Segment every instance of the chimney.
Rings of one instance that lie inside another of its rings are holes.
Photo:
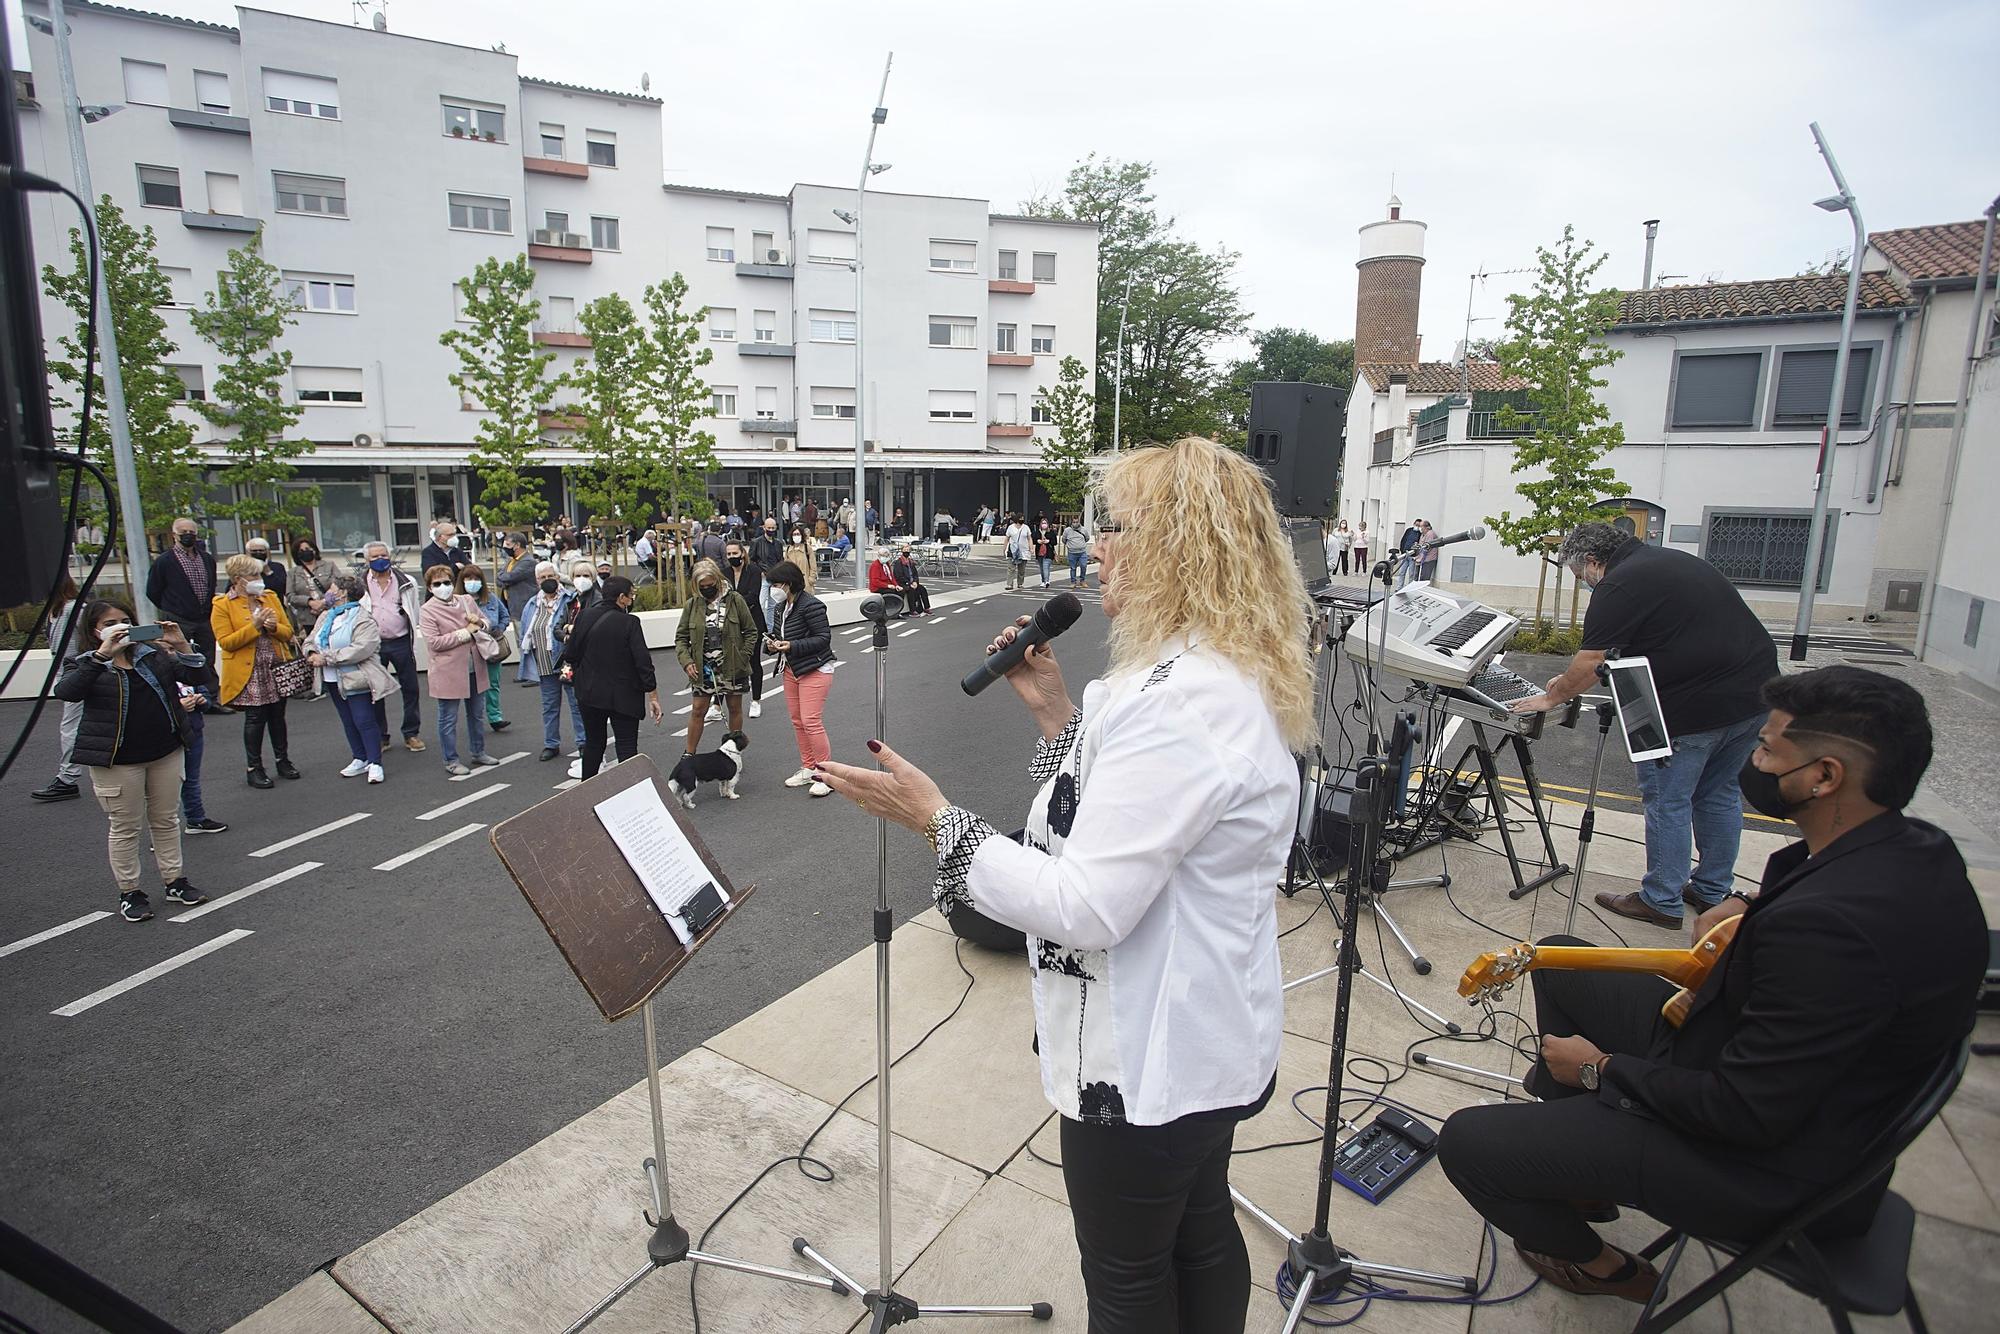
[[[1426,224],[1401,218],[1401,200],[1393,195],[1388,199],[1388,217],[1360,228],[1355,336],[1356,363],[1416,364],[1420,351],[1417,329]]]
[[[1409,374],[1398,371],[1389,376],[1388,400],[1389,428],[1395,433],[1392,457],[1402,457],[1408,424],[1407,389]]]

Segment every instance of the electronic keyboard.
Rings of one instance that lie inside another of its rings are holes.
[[[1520,621],[1514,616],[1418,582],[1409,584],[1370,607],[1365,616],[1356,619],[1344,640],[1347,656],[1414,680],[1456,687],[1466,687],[1507,643]],[[1384,616],[1388,617],[1386,644],[1380,643]]]

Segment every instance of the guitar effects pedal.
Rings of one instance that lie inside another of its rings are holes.
[[[1332,1178],[1371,1203],[1379,1203],[1436,1154],[1437,1134],[1432,1129],[1396,1108],[1385,1108],[1372,1123],[1348,1140],[1336,1153]]]

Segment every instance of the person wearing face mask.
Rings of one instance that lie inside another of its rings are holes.
[[[637,731],[642,715],[657,724],[663,717],[652,660],[640,623],[630,611],[635,600],[632,581],[619,575],[601,581],[601,599],[578,623],[563,650],[562,669],[572,678],[583,713],[584,739],[577,776],[588,780],[600,770],[609,738],[615,737],[617,758],[622,762],[638,754]],[[690,724],[690,738],[699,736],[702,699],[697,697]],[[711,581],[719,580],[711,563],[703,562]]]
[[[219,700],[243,711],[247,785],[266,791],[275,785],[263,765],[263,742],[268,732],[278,776],[292,781],[302,777],[288,754],[287,699],[278,689],[273,673],[277,665],[292,658],[293,625],[278,594],[264,587],[263,564],[254,555],[231,556],[223,566],[228,589],[212,600],[211,625],[221,657]]]
[[[830,742],[823,721],[824,706],[838,661],[833,649],[830,623],[823,602],[805,590],[804,573],[792,562],[782,562],[766,575],[778,609],[763,647],[780,656],[782,681],[802,768],[784,782],[785,787],[806,787],[810,797],[825,798],[833,790],[815,776],[815,768],[831,756]]]
[[[52,691],[56,698],[84,706],[73,756],[88,772],[93,792],[109,820],[108,851],[123,920],[139,923],[152,917],[149,896],[140,886],[140,831],[149,831],[156,865],[168,901],[192,905],[206,900],[183,873],[179,812],[183,752],[190,739],[189,715],[200,703],[206,668],[177,624],[162,620],[158,644],[131,644],[132,612],[121,603],[100,599],[87,602],[78,621],[73,654]]]
[[[490,623],[472,599],[458,588],[454,566],[439,564],[424,571],[428,595],[416,622],[429,655],[427,689],[436,706],[437,733],[446,772],[454,777],[469,774],[473,766],[490,767],[500,762],[485,752],[484,695],[490,683],[490,669],[477,644],[478,637],[491,631]],[[469,764],[461,761],[458,746],[461,705],[469,746]]]
[[[326,607],[325,595],[340,572],[336,562],[323,558],[316,544],[309,539],[300,539],[293,546],[294,566],[286,581],[285,599],[290,617],[296,625],[312,626]]]
[[[521,659],[517,680],[539,686],[543,735],[542,761],[555,760],[561,751],[561,721],[563,702],[567,697],[572,727],[572,739],[580,754],[583,737],[583,721],[575,689],[561,678],[559,664],[565,641],[563,630],[569,620],[569,608],[577,595],[575,589],[562,583],[557,564],[545,560],[536,565],[537,591],[524,606],[518,622]]]
[[[537,581],[537,560],[525,533],[511,532],[502,539],[503,561],[497,577],[501,595],[506,599],[510,620],[520,621],[525,607],[536,591]]]
[[[380,633],[380,657],[398,679],[403,701],[400,729],[406,749],[414,753],[428,749],[420,734],[422,679],[415,660],[414,638],[418,631],[421,595],[415,580],[395,567],[388,545],[376,540],[365,545],[363,553],[367,568],[363,581],[369,609]]]
[[[262,576],[268,591],[274,592],[282,599],[287,598],[287,570],[283,564],[271,559],[271,549],[268,540],[260,536],[249,538],[245,545],[245,553],[262,562],[263,567]]]
[[[759,644],[768,632],[768,622],[763,609],[765,594],[763,572],[748,560],[743,544],[732,540],[727,546],[722,574],[725,583],[743,599],[750,612]],[[761,717],[761,697],[764,679],[763,653],[754,650],[750,656],[750,680],[747,713],[750,718]],[[708,721],[722,721],[712,704]]]
[[[340,772],[342,777],[366,776],[368,784],[385,782],[382,754],[386,725],[385,699],[399,688],[379,657],[380,635],[369,609],[361,579],[343,574],[325,591],[324,609],[306,640],[306,656],[320,677],[340,719],[351,754],[350,764]]]
[[[816,562],[814,555],[816,544],[807,530],[801,525],[795,525],[790,531],[789,540],[785,549],[785,558],[803,571],[806,582],[806,592],[814,591]]]
[[[1741,792],[1761,814],[1794,822],[1802,839],[1769,857],[1755,896],[1733,893],[1693,926],[1697,938],[1733,915],[1743,920],[1677,1028],[1659,1014],[1674,985],[1655,976],[1546,970],[1531,974],[1542,1053],[1524,1082],[1543,1102],[1471,1107],[1450,1117],[1439,1138],[1440,1161],[1449,1179],[1543,1279],[1570,1292],[1647,1301],[1658,1277],[1649,1262],[1603,1243],[1576,1201],[1616,1201],[1697,1236],[1759,1237],[1849,1172],[1971,1030],[1988,954],[1987,925],[1958,849],[1940,829],[1903,814],[1932,758],[1932,730],[1923,699],[1910,684],[1863,668],[1835,666],[1767,681]],[[1888,1183],[1888,1173],[1814,1225],[1816,1237],[1867,1230]],[[1562,936],[1543,944],[1585,944]]]
[[[469,562],[457,568],[457,589],[474,603],[488,622],[492,636],[503,644],[511,622],[509,606],[496,587],[488,582],[481,567],[477,563]],[[511,724],[505,717],[501,702],[501,662],[489,663],[489,683],[481,700],[473,702],[483,706],[487,727],[494,732],[504,732]]]
[[[683,609],[676,636],[676,656],[692,688],[693,700],[686,742],[686,753],[697,754],[710,702],[726,707],[729,731],[742,731],[744,697],[750,685],[751,665],[758,653],[759,637],[755,616],[744,598],[724,576],[714,561],[700,560],[694,567],[695,592]]]
[[[210,700],[208,713],[226,712],[215,702],[217,661],[216,646],[210,623],[212,597],[218,592],[216,557],[201,539],[195,519],[184,516],[172,521],[172,543],[154,561],[147,575],[146,596],[162,617],[170,617],[183,626],[195,652],[204,658],[208,677],[205,690]]]
[[[1620,916],[1672,929],[1682,926],[1684,904],[1700,912],[1716,904],[1730,887],[1740,843],[1741,813],[1738,774],[1753,748],[1764,711],[1760,689],[1778,670],[1774,639],[1724,574],[1696,555],[1648,544],[1604,522],[1579,523],[1559,549],[1558,558],[1592,592],[1582,631],[1582,647],[1543,693],[1514,704],[1516,712],[1549,710],[1597,685],[1597,671],[1608,656],[1648,657],[1675,752],[1669,758],[1636,764],[1637,784],[1643,805],[1647,868],[1638,892],[1598,892],[1597,903]],[[1689,872],[1697,847],[1701,862]]]
[[[565,619],[557,626],[556,637],[565,642],[585,611],[598,604],[602,596],[596,567],[586,560],[578,560],[571,563],[569,584],[570,596],[565,608]]]
[[[445,565],[454,569],[471,559],[459,542],[457,525],[449,520],[439,520],[432,529],[432,541],[423,548],[419,558],[419,568],[427,570],[436,565]]]

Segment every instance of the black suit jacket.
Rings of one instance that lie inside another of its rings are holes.
[[[147,577],[147,599],[167,617],[186,627],[208,628],[211,611],[211,600],[217,590],[215,557],[205,544],[198,544],[194,552],[207,572],[207,589],[193,588],[173,549],[165,550],[153,562]],[[197,630],[190,628],[191,639]]]
[[[747,603],[755,626],[760,636],[768,633],[768,624],[761,602],[763,571],[756,565],[747,560],[741,570],[733,570],[725,564],[723,568],[723,577],[743,598]]]
[[[646,695],[656,689],[656,678],[650,652],[645,643],[643,629],[635,616],[612,603],[600,602],[583,613],[567,640],[560,661],[572,664],[578,703],[629,717],[644,717]]]
[[[1684,1025],[1667,1031],[1647,1056],[1613,1053],[1599,1091],[1600,1101],[1627,1113],[1651,1116],[1687,1135],[1738,1150],[1761,1166],[1804,1181],[1827,1182],[1851,1170],[1855,1160],[1969,1030],[1989,948],[1984,916],[1959,854],[1949,837],[1933,826],[1891,811],[1851,830],[1810,859],[1803,841],[1776,854],[1722,964],[1705,982]]]
[[[418,574],[440,565],[455,568],[460,565],[469,563],[470,557],[455,543],[447,550],[434,541],[424,547],[420,555]]]

